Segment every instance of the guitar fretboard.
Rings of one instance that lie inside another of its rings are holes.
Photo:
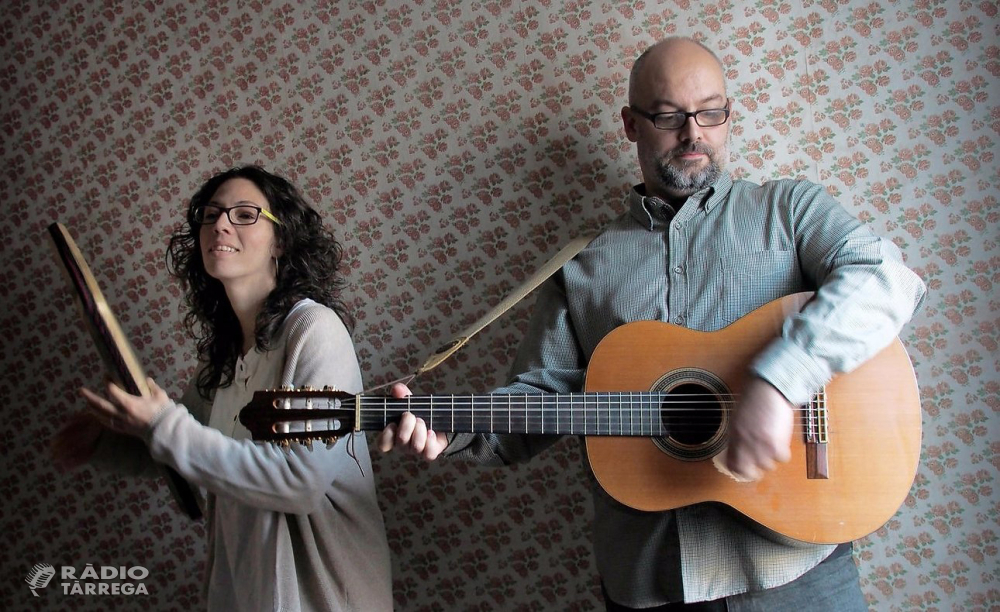
[[[407,398],[361,397],[360,430],[377,431],[394,421],[405,411],[409,411],[426,422],[429,428],[438,431],[469,433],[572,434],[578,435],[661,436],[665,434],[661,414],[665,394],[645,392],[590,392],[570,394],[479,395],[458,395],[424,396]]]

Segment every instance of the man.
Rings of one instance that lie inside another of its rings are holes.
[[[774,181],[762,186],[734,180],[724,171],[732,101],[727,97],[722,65],[708,48],[687,38],[670,38],[652,46],[636,61],[630,76],[629,105],[621,110],[626,136],[636,145],[643,181],[628,197],[629,212],[613,222],[540,290],[529,332],[515,360],[513,381],[499,393],[573,392],[582,389],[586,365],[598,341],[615,327],[634,320],[654,319],[714,332],[773,299],[801,291],[816,291],[815,297],[748,366],[752,376],[733,411],[725,465],[735,476],[755,480],[789,458],[794,409],[837,373],[851,371],[893,340],[923,298],[924,283],[904,266],[896,246],[875,236],[817,185],[802,181]],[[609,610],[867,610],[848,544],[837,547],[800,544],[753,524],[720,504],[704,503],[668,512],[638,512],[616,503],[594,483],[595,553]],[[459,434],[451,440],[409,415],[382,432],[378,441],[383,452],[397,446],[431,460],[442,452],[492,465],[523,461],[550,445],[556,438]],[[394,395],[408,394],[406,388],[396,387]]]

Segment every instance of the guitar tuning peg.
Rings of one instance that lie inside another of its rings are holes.
[[[307,438],[304,443],[308,450],[311,451],[313,450],[313,439],[311,438]]]
[[[303,391],[309,392],[316,391],[316,389],[311,386],[306,385],[308,386],[301,387],[300,390]]]
[[[287,439],[282,439],[277,441],[278,445],[283,449],[287,450],[290,446],[290,441]]]
[[[336,392],[337,388],[333,386],[327,385],[323,387],[323,391],[326,392]]]
[[[337,441],[337,437],[331,436],[324,439],[327,449],[329,449],[333,447]]]
[[[294,386],[290,385],[282,385],[280,388],[281,391],[285,391],[285,392],[289,391],[293,391],[295,390]]]

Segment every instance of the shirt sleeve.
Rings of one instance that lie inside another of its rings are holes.
[[[274,443],[257,443],[250,440],[235,440],[214,429],[200,424],[184,406],[171,402],[159,412],[149,430],[148,441],[153,457],[173,467],[188,480],[219,496],[224,496],[257,508],[294,514],[308,514],[316,508],[347,462],[354,468],[354,461],[347,456],[350,439],[344,438],[330,448],[319,442],[311,447],[293,442],[287,450]],[[332,383],[345,391],[356,392],[362,389],[360,370],[349,334],[337,314],[324,307],[310,307],[293,313],[286,322],[288,338],[282,384],[321,387]]]
[[[904,264],[900,251],[892,242],[879,237],[839,205],[821,186],[806,182],[795,182],[787,202],[785,222],[792,224],[796,249],[803,273],[818,290],[800,312],[786,320],[779,338],[770,344],[751,364],[751,371],[772,384],[794,404],[806,404],[813,394],[836,374],[851,371],[889,344],[923,301],[926,289],[921,279]]]
[[[527,335],[521,344],[511,370],[515,374],[507,385],[491,392],[497,394],[569,393],[582,390],[586,371],[581,351],[574,332],[566,301],[561,271],[547,281],[540,289]],[[503,465],[526,461],[554,444],[561,436],[551,435],[456,434],[445,451],[446,455],[459,457],[486,465]]]

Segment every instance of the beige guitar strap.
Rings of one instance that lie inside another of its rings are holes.
[[[574,239],[540,268],[522,284],[482,317],[438,349],[411,375],[375,387],[364,392],[366,393],[399,383],[407,384],[420,375],[438,366],[461,348],[476,334],[519,302],[569,261],[593,240],[594,235],[584,235]]]

